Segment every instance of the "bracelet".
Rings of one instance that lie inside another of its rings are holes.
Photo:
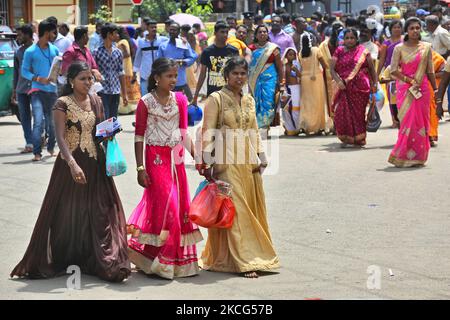
[[[442,99],[436,99],[437,104],[438,103],[441,103],[442,101]]]
[[[145,168],[142,164],[140,167],[139,165],[136,169],[137,172],[144,171],[145,169]]]

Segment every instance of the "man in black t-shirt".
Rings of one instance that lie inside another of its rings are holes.
[[[219,91],[225,84],[225,80],[223,74],[223,69],[228,59],[235,55],[239,55],[238,49],[226,43],[228,37],[229,25],[222,21],[220,21],[215,24],[214,30],[215,38],[214,44],[204,49],[201,55],[200,61],[201,63],[201,70],[192,104],[197,104],[198,96],[206,77],[206,73],[208,70],[207,89],[207,96],[214,92]]]

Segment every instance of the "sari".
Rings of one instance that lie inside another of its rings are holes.
[[[437,105],[436,105],[434,92],[432,89],[430,84],[431,101],[430,102],[430,130],[429,135],[430,141],[438,141],[438,132],[439,118],[437,117],[436,110]],[[445,65],[446,61],[440,54],[433,50],[432,53],[432,57],[433,67],[435,74],[436,74],[444,70]],[[436,78],[436,83],[437,87],[439,87],[441,79]]]
[[[367,56],[370,53],[361,45],[359,45],[351,50],[347,50],[343,47],[337,48],[332,58],[337,61],[335,69],[341,79],[344,79],[346,83],[346,88],[337,92],[333,103],[332,110],[334,110],[334,122],[337,136],[345,144],[366,145],[366,121],[365,117],[366,107],[369,101],[370,91],[370,85],[368,69]]]
[[[127,106],[124,106],[122,99],[119,105],[118,112],[120,114],[128,114],[132,113],[136,110],[136,106],[138,102],[141,97],[140,91],[140,87],[137,81],[132,82],[133,74],[133,70],[132,57],[130,56],[123,60],[125,87],[126,87],[128,102],[129,102]],[[131,54],[130,46],[128,40],[124,39],[120,41],[119,40],[118,45],[124,46],[128,54]]]
[[[386,83],[386,92],[390,108],[391,115],[398,123],[398,111],[396,101],[396,94],[395,81]],[[384,66],[383,66],[385,70],[389,70],[385,73],[388,77],[385,78],[390,78],[390,66],[392,59],[393,52],[396,46],[402,43],[402,40],[395,42],[390,41],[392,40],[387,40],[382,43],[386,48],[386,56]]]
[[[398,117],[400,121],[400,126],[397,142],[389,157],[388,161],[398,167],[407,167],[423,165],[427,159],[430,146],[429,136],[430,118],[430,106],[431,98],[430,85],[425,73],[433,73],[433,66],[431,54],[431,47],[429,44],[421,43],[416,47],[412,48],[404,45],[400,45],[395,48],[391,65],[391,72],[401,69],[402,74],[415,79],[420,86],[422,97],[416,100],[409,90],[411,85],[400,80],[396,81],[397,93],[397,104],[399,107],[399,112]]]
[[[279,53],[279,47],[272,43],[268,42],[265,46],[261,48],[250,46],[251,49],[254,49],[252,53],[252,60],[250,64],[249,79],[249,86],[256,103],[256,109],[257,121],[259,128],[268,128],[274,119],[275,118],[276,108],[275,98],[278,76],[275,64],[270,58],[275,54]]]
[[[329,117],[333,118],[334,114],[332,111],[331,106],[335,95],[338,90],[338,88],[335,82],[332,78],[330,68],[330,62],[332,58],[332,54],[329,48],[329,38],[320,44],[319,49],[319,53],[325,62],[326,66],[325,72],[325,76],[327,95],[328,109],[327,109]]]

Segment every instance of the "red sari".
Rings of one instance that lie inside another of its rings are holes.
[[[341,79],[345,80],[347,87],[343,90],[339,90],[335,96],[332,108],[334,111],[334,121],[337,136],[343,143],[361,145],[366,145],[366,121],[365,117],[366,107],[369,101],[370,91],[369,71],[367,60],[368,51],[361,45],[347,51],[344,47],[338,47],[333,55],[333,59],[336,60],[335,70]]]

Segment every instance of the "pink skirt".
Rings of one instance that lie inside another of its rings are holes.
[[[151,183],[144,191],[143,197],[128,221],[128,232],[132,238],[128,241],[130,260],[138,268],[148,274],[156,274],[164,278],[171,279],[178,277],[184,277],[198,274],[198,262],[195,244],[203,239],[198,227],[189,221],[188,217],[190,198],[184,162],[175,160],[178,147],[174,148],[146,145],[146,170]]]

